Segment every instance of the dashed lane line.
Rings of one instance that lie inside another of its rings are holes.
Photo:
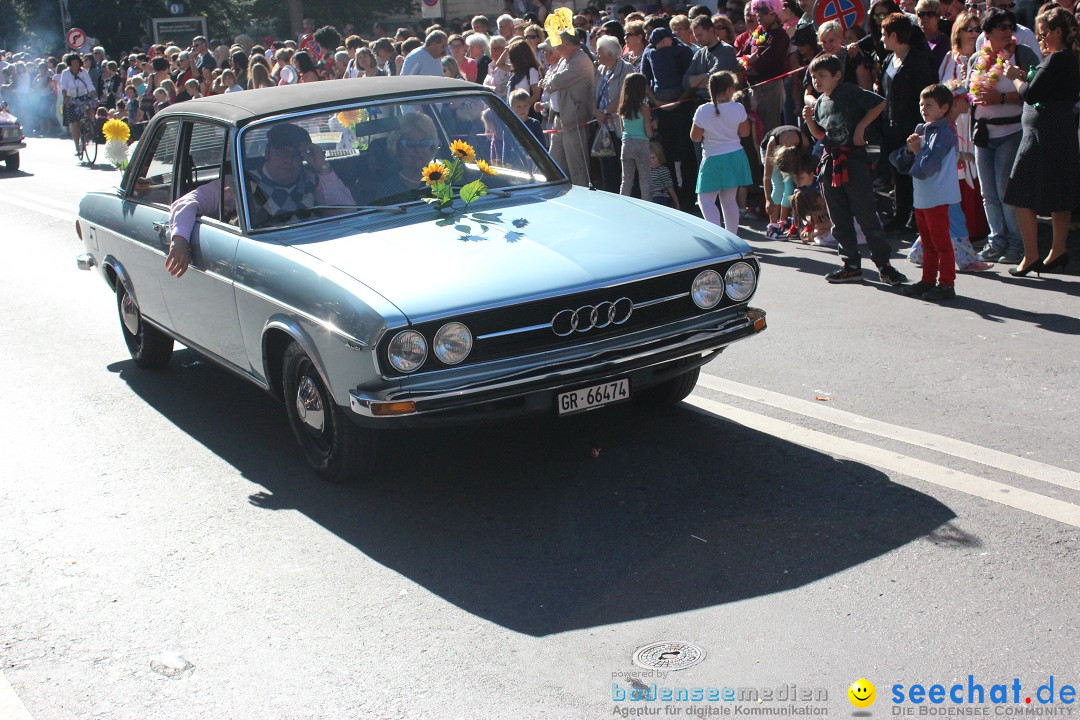
[[[701,412],[732,421],[744,426],[796,444],[832,455],[843,457],[921,480],[928,483],[954,490],[1080,528],[1080,506],[1033,492],[884,449],[838,437],[691,394],[684,402]]]

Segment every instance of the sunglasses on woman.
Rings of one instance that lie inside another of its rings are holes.
[[[933,18],[938,16],[938,12],[928,11],[924,11],[922,12],[918,12],[917,15],[920,18]]]

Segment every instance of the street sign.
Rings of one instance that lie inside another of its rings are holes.
[[[835,20],[846,29],[862,24],[865,19],[866,11],[861,0],[818,0],[815,7],[814,17],[818,27],[828,21]]]
[[[71,28],[67,32],[65,37],[67,44],[70,48],[78,50],[83,48],[86,42],[87,37],[84,31],[78,28]]]
[[[202,16],[189,16],[187,17],[153,18],[152,22],[154,42],[159,43],[167,41],[175,42],[181,47],[187,47],[195,36],[207,36],[207,19]]]
[[[443,15],[442,0],[422,0],[421,5],[421,16],[424,18],[441,18]]]
[[[185,11],[185,7],[183,3],[179,2],[169,2],[168,7],[169,13],[173,16],[179,16],[183,15]]]

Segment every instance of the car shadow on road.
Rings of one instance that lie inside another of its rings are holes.
[[[440,430],[387,432],[371,479],[338,486],[318,481],[306,470],[279,406],[263,392],[183,350],[164,373],[143,372],[128,360],[110,366],[142,399],[257,485],[249,501],[265,510],[298,510],[366,555],[470,613],[514,631],[537,636],[683,612],[797,588],[857,566],[920,538],[932,539],[956,515],[933,498],[896,483],[877,469],[817,452],[684,406],[653,411],[626,405],[559,421],[553,418]]]

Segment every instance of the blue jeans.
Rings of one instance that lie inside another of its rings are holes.
[[[975,153],[985,212],[990,229],[988,245],[998,252],[1019,256],[1023,256],[1023,245],[1014,208],[1002,202],[1022,136],[1021,131],[999,138],[989,138],[987,147],[975,147]]]

